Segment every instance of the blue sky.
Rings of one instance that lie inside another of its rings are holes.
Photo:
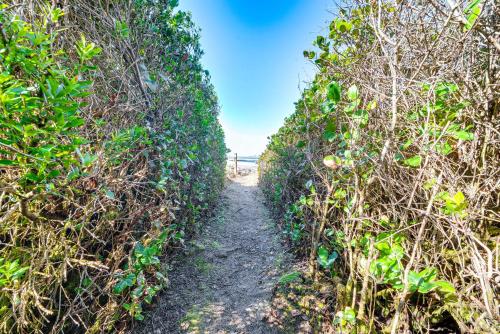
[[[276,132],[282,124],[285,117],[294,111],[293,103],[300,97],[300,87],[304,87],[304,81],[311,81],[314,71],[313,66],[306,61],[302,54],[304,50],[312,48],[312,42],[319,33],[324,33],[333,15],[327,11],[332,9],[334,4],[332,0],[181,0],[180,8],[192,12],[194,21],[201,29],[201,41],[205,54],[202,61],[206,69],[210,71],[222,108],[221,119],[226,135],[226,143],[231,150],[242,155],[260,154],[265,148],[268,136]]]

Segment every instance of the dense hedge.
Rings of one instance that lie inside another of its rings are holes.
[[[316,50],[303,53],[318,67],[318,73],[297,103],[295,111],[270,142],[260,161],[261,184],[289,240],[299,254],[308,257],[309,273],[319,284],[313,286],[331,292],[322,303],[308,309],[311,322],[318,332],[396,333],[455,332],[479,333],[500,331],[498,291],[499,191],[499,67],[500,45],[498,39],[500,9],[496,1],[374,1],[356,0],[347,2],[337,9],[327,36],[318,36],[315,42]]]
[[[127,318],[143,319],[142,309],[168,281],[166,272],[158,260],[163,251],[183,242],[184,237],[208,214],[223,185],[226,150],[223,131],[218,121],[218,104],[208,73],[200,66],[199,34],[188,13],[174,9],[178,1],[168,0],[101,1],[95,0],[57,1],[13,0],[0,3],[0,332],[47,333],[93,333],[120,328]]]

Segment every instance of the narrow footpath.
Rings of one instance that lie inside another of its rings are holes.
[[[263,197],[257,185],[257,173],[253,172],[245,176],[240,176],[228,181],[218,213],[203,229],[197,238],[189,243],[185,254],[178,256],[171,264],[173,270],[169,273],[170,288],[160,296],[153,311],[132,333],[143,334],[206,333],[210,334],[255,333],[282,333],[266,321],[273,288],[284,270],[285,256],[280,242],[278,233],[263,202]]]

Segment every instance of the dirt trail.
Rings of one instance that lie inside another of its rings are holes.
[[[217,217],[207,224],[197,238],[191,242],[185,255],[178,257],[172,264],[173,269],[170,274],[171,286],[160,298],[150,316],[133,332],[137,334],[184,333],[281,333],[278,329],[272,327],[264,321],[268,312],[273,288],[281,272],[280,268],[284,262],[284,253],[279,241],[279,236],[263,203],[263,198],[257,186],[257,174],[253,172],[248,175],[235,178],[228,182]]]

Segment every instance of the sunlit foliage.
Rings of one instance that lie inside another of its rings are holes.
[[[177,1],[27,1],[2,1],[0,11],[0,333],[47,333],[97,333],[124,328],[127,319],[143,319],[143,309],[168,282],[166,270],[160,263],[160,257],[172,246],[180,244],[209,213],[223,185],[226,150],[223,131],[218,121],[218,102],[208,74],[200,65],[201,50],[198,31],[189,14],[176,9]]]
[[[371,333],[431,332],[436,330],[471,332],[498,332],[498,259],[498,168],[499,146],[498,126],[499,104],[498,70],[500,46],[494,36],[499,27],[498,6],[492,1],[360,1],[347,1],[330,24],[328,36],[317,36],[314,50],[304,52],[305,56],[317,65],[318,73],[297,103],[294,114],[287,118],[283,127],[274,135],[260,161],[261,184],[283,227],[284,232],[298,253],[309,257],[309,276],[333,286],[332,303],[326,311],[311,317],[332,326],[334,332]]]

